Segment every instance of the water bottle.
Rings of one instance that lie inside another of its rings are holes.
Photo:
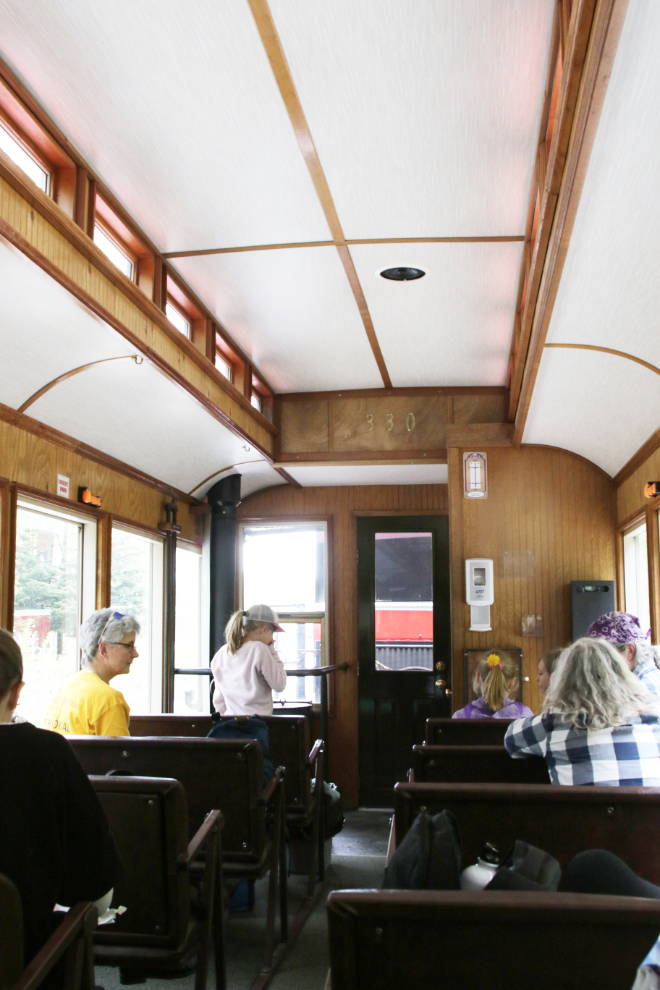
[[[484,888],[493,878],[500,865],[500,855],[498,850],[491,842],[486,844],[475,864],[466,868],[460,876],[460,890],[479,890]]]

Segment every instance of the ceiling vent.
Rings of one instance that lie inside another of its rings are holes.
[[[391,280],[400,281],[409,281],[418,279],[424,277],[426,273],[421,269],[410,267],[394,267],[385,269],[380,272],[381,277]]]

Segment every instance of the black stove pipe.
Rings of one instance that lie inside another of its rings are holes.
[[[224,643],[224,629],[235,607],[236,548],[237,534],[237,508],[240,503],[241,474],[233,474],[217,482],[207,493],[208,502],[212,509],[210,543],[210,654],[212,658]]]

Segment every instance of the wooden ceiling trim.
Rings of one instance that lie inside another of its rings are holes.
[[[517,405],[513,389],[514,382],[519,379],[519,373],[513,377],[510,419],[515,416],[514,442],[518,447],[521,443],[533,391],[576,216],[580,198],[629,0],[597,0],[593,17],[587,27],[587,18],[591,0],[583,0],[575,4],[568,42],[566,84],[562,78],[563,91],[549,159],[544,201],[557,197],[548,245],[543,257],[538,252],[534,263],[542,272],[537,298],[527,324],[531,328],[526,356],[521,348],[516,370],[523,373]],[[570,103],[574,103],[569,136],[565,129],[565,108]],[[582,61],[577,57],[588,37],[586,52]],[[574,102],[571,95],[579,80],[579,87]]]
[[[193,487],[188,494],[192,496],[194,492],[200,488],[213,478],[233,468],[239,467],[246,464],[259,463],[254,461],[245,461],[228,465],[211,473],[204,479]]]
[[[566,45],[559,45],[559,25],[567,0],[563,0],[557,8],[552,51],[554,62],[549,68],[539,145],[532,187],[531,216],[528,220],[527,240],[521,275],[519,304],[520,322],[515,328],[514,357],[510,377],[511,397],[510,420],[514,419],[520,394],[534,315],[556,209],[558,192],[566,163],[566,155],[575,117],[582,76],[596,7],[598,0],[576,0],[571,17],[571,26]],[[560,72],[561,78],[558,106],[551,126],[550,119],[550,107],[554,84]]]
[[[373,325],[366,300],[356,272],[322,166],[279,39],[267,0],[248,0],[254,20],[294,130],[295,135],[312,180],[358,307],[371,348],[386,388],[392,387],[391,381]]]
[[[434,396],[441,395],[448,396],[455,395],[460,396],[477,395],[507,395],[509,390],[504,386],[450,386],[444,387],[424,386],[394,387],[384,390],[379,388],[369,389],[351,389],[336,391],[302,392],[282,393],[277,394],[276,399],[278,403],[330,399],[401,397]]]
[[[98,360],[73,369],[59,376],[43,386],[32,395],[18,408],[17,412],[22,413],[41,397],[57,385],[62,382],[96,365],[113,361],[130,359],[135,361],[140,364],[143,358],[139,355],[122,355],[120,356]]]
[[[447,448],[437,448],[425,450],[366,450],[340,451],[336,450],[324,451],[308,451],[292,453],[280,452],[278,467],[287,467],[309,465],[317,466],[323,464],[343,465],[350,464],[429,464],[446,463],[447,457]]]
[[[34,419],[0,403],[0,420],[63,448],[121,474],[136,482],[143,484],[169,495],[176,494],[179,499],[187,504],[195,505],[199,502],[186,493],[137,469],[130,465]]]
[[[573,349],[600,352],[610,354],[631,361],[640,365],[660,376],[660,368],[640,358],[625,352],[601,346],[570,343],[545,343],[544,348],[569,349]]]
[[[525,235],[494,235],[492,236],[414,237],[400,238],[386,238],[346,239],[345,244],[350,245],[404,244],[427,243],[503,243],[520,242],[525,240]],[[288,249],[326,247],[335,245],[335,241],[316,241],[312,242],[298,242],[191,250],[169,252],[163,253],[163,258],[168,259],[195,257]]]

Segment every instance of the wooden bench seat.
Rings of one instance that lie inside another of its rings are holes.
[[[502,746],[444,746],[418,745],[413,747],[411,778],[414,782],[443,783],[550,783],[546,762],[542,757],[532,757],[525,759],[513,759]]]
[[[447,746],[454,745],[488,745],[501,746],[507,729],[513,720],[497,719],[462,719],[430,718],[426,721],[426,744]]]
[[[549,786],[541,784],[415,783],[398,783],[394,789],[393,845],[398,846],[417,815],[423,810],[433,815],[447,808],[456,815],[462,834],[465,866],[475,863],[486,841],[493,842],[504,855],[516,839],[524,840],[548,852],[558,859],[563,870],[578,852],[593,848],[607,849],[617,855],[643,878],[660,885],[660,844],[658,840],[658,824],[660,820],[660,788],[625,787]]]
[[[579,894],[473,891],[333,891],[327,902],[332,990],[535,990],[631,990],[637,969],[660,933],[660,902],[646,899]]]
[[[308,892],[311,897],[316,883],[317,865],[319,881],[323,881],[325,873],[322,811],[323,747],[320,739],[310,748],[309,719],[301,715],[264,716],[269,731],[269,749],[274,765],[284,767],[285,808],[287,824],[311,829],[313,846],[309,875]],[[130,723],[131,737],[151,736],[206,737],[216,723],[211,715],[154,714],[131,716]],[[312,793],[312,778],[317,781],[316,792]]]
[[[128,773],[140,777],[169,777],[181,782],[186,794],[189,833],[191,838],[213,808],[220,809],[224,817],[222,840],[224,873],[229,877],[257,879],[269,873],[266,949],[266,966],[271,967],[274,948],[274,928],[279,874],[281,940],[288,938],[286,865],[285,858],[282,771],[278,769],[267,787],[263,787],[263,753],[256,740],[224,740],[170,737],[126,737],[70,736],[69,740],[86,772],[91,775],[100,775]]]

